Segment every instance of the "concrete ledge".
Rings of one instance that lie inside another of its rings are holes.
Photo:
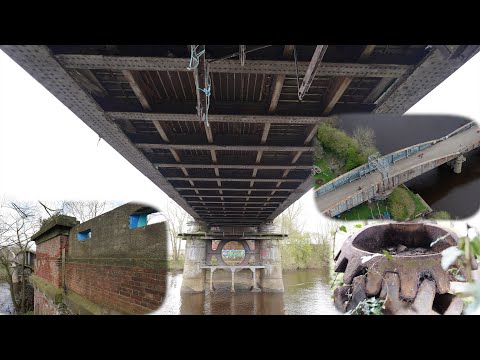
[[[45,221],[45,223],[41,227],[39,231],[32,236],[31,240],[35,241],[36,245],[50,239],[58,235],[64,235],[68,236],[70,229],[79,223],[75,217],[68,216],[64,215],[56,215],[58,216],[53,216]]]
[[[54,304],[60,304],[62,301],[62,290],[56,287],[42,278],[36,275],[32,274],[30,276],[30,280],[32,284],[35,288],[41,292],[48,298],[53,301]]]
[[[64,295],[63,301],[66,306],[74,313],[81,315],[97,315],[118,314],[122,314],[118,312],[104,307],[94,303],[91,301],[85,298],[70,290],[68,290]]]

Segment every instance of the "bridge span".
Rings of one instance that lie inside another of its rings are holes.
[[[480,131],[478,125],[474,122],[470,122],[444,137],[405,148],[375,159],[340,176],[319,188],[315,192],[316,203],[320,212],[328,216],[333,217],[366,201],[385,198],[398,186],[443,164],[449,163],[455,173],[460,173],[462,164],[465,160],[464,154],[480,146]]]

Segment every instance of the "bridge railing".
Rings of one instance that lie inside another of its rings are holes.
[[[324,193],[327,193],[344,184],[358,179],[363,176],[367,175],[376,169],[371,167],[369,164],[365,164],[353,169],[346,173],[332,180],[315,191],[315,197],[317,197]],[[420,144],[419,144],[403,149],[397,151],[381,157],[380,159],[384,160],[390,164],[410,156],[436,143],[438,140],[434,140]]]
[[[408,157],[435,144],[469,129],[477,124],[473,121],[457,129],[444,137],[411,146],[391,153],[379,158],[386,161],[391,164]],[[347,172],[332,180],[326,184],[315,190],[315,197],[319,197],[320,195],[334,190],[338,187],[343,185],[346,183],[351,182],[376,170],[368,164],[364,164]]]
[[[448,138],[458,134],[459,133],[467,130],[476,125],[478,125],[473,121],[470,122],[457,129],[449,134],[443,138],[442,139]]]

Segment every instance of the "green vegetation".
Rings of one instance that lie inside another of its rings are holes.
[[[367,162],[369,155],[377,152],[375,145],[375,135],[373,129],[360,127],[355,129],[353,137],[341,130],[335,127],[334,123],[330,121],[326,121],[320,125],[317,134],[318,143],[315,149],[314,161],[320,172],[314,175],[315,183],[314,185],[315,189],[343,174]]]
[[[368,219],[373,217],[377,217],[383,214],[387,209],[385,201],[378,201],[373,203],[368,204],[367,202],[361,204],[351,209],[340,214],[340,219],[347,221],[367,220]]]
[[[356,308],[347,313],[349,315],[383,315],[384,304],[385,300],[383,300],[373,297],[364,300],[357,304]]]
[[[373,218],[381,218],[385,212],[388,211],[393,219],[398,221],[402,221],[415,218],[426,212],[428,208],[420,198],[405,186],[401,185],[394,190],[387,200],[378,201],[374,201],[370,203],[365,202],[339,215],[341,220],[350,221],[366,220]],[[441,214],[438,216],[445,216]]]
[[[365,155],[361,150],[356,140],[349,136],[343,131],[336,128],[327,123],[322,123],[319,127],[317,136],[319,143],[325,151],[333,153],[345,162],[344,169],[344,173],[367,162],[368,155]]]
[[[284,270],[293,270],[311,268],[323,268],[328,267],[330,261],[331,247],[329,241],[323,241],[317,244],[313,243],[310,234],[307,233],[303,234],[295,234],[289,237],[287,241],[281,241],[280,245],[282,260],[282,266]]]
[[[401,185],[395,189],[389,197],[387,201],[387,206],[394,220],[403,221],[414,218],[425,212],[427,208],[420,198],[403,185]]]
[[[438,211],[433,213],[427,218],[431,219],[438,220],[451,220],[451,216],[448,212],[444,211]]]
[[[315,188],[317,188],[326,183],[327,183],[332,180],[336,177],[332,171],[328,166],[325,160],[326,159],[320,159],[316,161],[315,165],[319,167],[321,171],[320,173],[315,173],[314,177],[315,183]]]
[[[168,271],[176,272],[183,271],[184,261],[184,257],[182,256],[180,256],[178,260],[174,261],[173,259],[168,259],[167,262],[167,267]]]
[[[280,232],[288,234],[288,238],[280,241],[280,247],[282,264],[283,270],[287,270],[308,269],[306,268],[328,269],[330,261],[332,257],[332,248],[331,244],[339,225],[334,221],[327,223],[320,229],[316,232],[308,232],[304,231],[304,224],[299,221],[299,217],[302,212],[302,208],[296,203],[288,208],[279,216],[275,219],[275,223],[279,226]]]
[[[413,199],[409,195],[407,191],[403,188],[397,187],[388,198],[387,203],[388,207],[393,218],[399,221],[402,221],[413,218],[415,211],[415,203]]]
[[[467,306],[463,309],[465,314],[472,314],[477,313],[480,309],[480,283],[476,281],[472,275],[473,268],[472,263],[474,259],[478,260],[480,257],[480,237],[476,237],[471,239],[467,236],[461,238],[457,248],[453,246],[446,249],[441,252],[442,257],[441,264],[443,269],[447,271],[453,266],[459,268],[461,267],[465,275],[466,282],[456,294],[461,298]]]

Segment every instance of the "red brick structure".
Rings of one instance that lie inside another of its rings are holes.
[[[107,213],[81,224],[75,218],[66,216],[57,216],[50,218],[33,238],[37,245],[37,255],[35,263],[35,273],[32,277],[35,300],[34,314],[146,314],[156,310],[162,303],[165,293],[166,269],[166,224],[162,223],[132,227],[132,216],[140,214],[146,219],[146,214],[155,210],[135,204],[126,204]]]
[[[127,313],[141,314],[147,312],[154,311],[161,305],[165,292],[165,287],[166,269],[151,269],[140,267],[116,266],[86,264],[76,263],[66,263],[66,285],[72,291],[88,298],[95,303],[108,305],[110,308]]]

